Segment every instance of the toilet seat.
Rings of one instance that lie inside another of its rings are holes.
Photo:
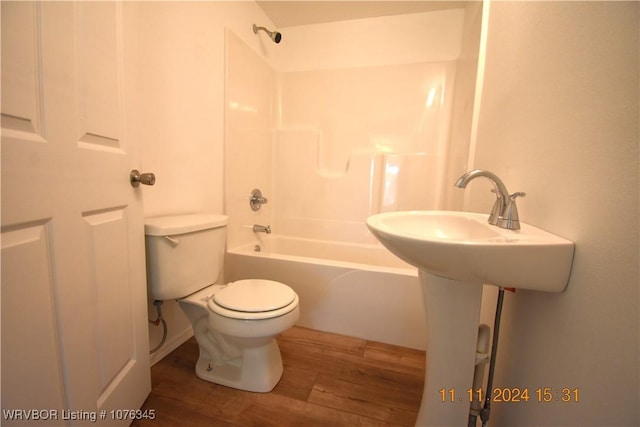
[[[258,279],[248,279],[233,282],[214,294],[207,302],[208,309],[220,315],[231,318],[247,320],[256,320],[274,318],[290,312],[298,306],[298,295],[289,287],[280,282]]]
[[[212,296],[216,304],[230,310],[246,312],[259,312],[272,311],[286,306],[293,302],[295,295],[294,291],[289,287],[279,282],[267,280],[260,280],[250,279],[233,282],[223,289]]]

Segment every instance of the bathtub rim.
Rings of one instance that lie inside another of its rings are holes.
[[[285,254],[270,251],[269,249],[260,251],[254,251],[255,245],[268,245],[268,242],[257,240],[256,241],[226,249],[227,253],[233,255],[241,255],[267,259],[317,264],[349,269],[353,269],[384,273],[395,274],[418,277],[418,267],[411,267],[408,263],[406,267],[397,267],[385,266],[324,258]],[[269,236],[269,240],[275,238],[294,239],[298,241],[320,242],[324,244],[336,244],[363,247],[373,247],[377,249],[378,245],[336,241],[337,242],[314,239],[309,239],[283,235]],[[396,256],[389,252],[389,256],[395,257]],[[379,247],[386,250],[383,246]]]

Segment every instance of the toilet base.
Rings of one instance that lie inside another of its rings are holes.
[[[245,348],[241,356],[228,361],[222,365],[216,365],[208,358],[201,355],[196,363],[195,372],[198,377],[206,381],[246,391],[266,393],[270,391],[278,384],[283,372],[283,367],[281,355],[276,340],[271,338],[265,345]]]

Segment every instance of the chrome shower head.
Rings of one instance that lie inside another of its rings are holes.
[[[265,32],[276,44],[281,42],[282,36],[280,32],[274,31],[273,32],[268,30],[264,27],[258,26],[254,24],[253,25],[253,30],[254,34],[257,34],[259,30],[261,30]]]

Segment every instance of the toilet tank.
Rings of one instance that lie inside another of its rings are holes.
[[[221,276],[225,250],[227,215],[189,214],[148,218],[145,219],[145,234],[148,290],[153,300],[166,300],[182,298],[216,282]]]

